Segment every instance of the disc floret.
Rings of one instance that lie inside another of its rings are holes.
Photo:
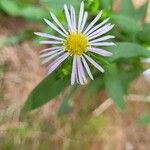
[[[87,49],[88,40],[83,34],[79,33],[70,33],[67,38],[65,42],[64,43],[66,51],[68,51],[70,55],[81,55],[88,50]]]

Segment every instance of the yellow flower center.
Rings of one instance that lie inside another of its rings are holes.
[[[64,43],[66,49],[70,54],[71,55],[81,55],[85,52],[86,52],[88,40],[85,36],[80,33],[70,33],[67,38],[65,42]]]

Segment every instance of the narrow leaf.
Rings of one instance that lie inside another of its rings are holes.
[[[82,0],[74,0],[76,1],[68,0],[41,0],[42,2],[43,3],[44,3],[50,6],[51,9],[55,8],[54,11],[56,11],[60,10],[60,12],[63,8],[64,4],[70,5],[71,3],[76,9],[79,8],[81,1]]]
[[[124,42],[115,43],[117,44],[117,46],[108,48],[109,50],[113,52],[113,54],[110,59],[112,61],[113,61],[124,58],[127,59],[137,57],[141,57],[145,58],[150,57],[150,51],[145,48],[144,47],[140,45],[135,43]]]
[[[63,100],[58,110],[58,116],[62,117],[64,115],[68,113],[71,109],[73,96],[75,95],[78,88],[78,86],[73,86],[75,87],[71,87],[69,94],[66,95]]]
[[[144,20],[146,16],[149,3],[149,0],[147,0],[144,5],[143,5],[139,8],[137,9],[135,15],[136,19],[143,21]]]
[[[140,33],[139,31],[138,37],[141,41],[145,43],[150,44],[150,24],[146,24],[143,28],[143,29]]]
[[[138,23],[134,18],[123,15],[112,15],[111,18],[114,23],[119,26],[120,29],[125,32],[129,33],[130,36],[131,34],[132,33],[136,33],[140,31],[141,29],[141,28]]]
[[[60,116],[60,117],[66,114],[71,110],[71,106],[70,102],[71,102],[69,98],[67,97],[65,97],[59,108],[58,112],[58,116]]]
[[[30,111],[41,106],[51,100],[57,96],[64,90],[66,89],[64,88],[68,85],[69,81],[68,83],[68,79],[67,77],[63,79],[57,79],[56,77],[56,73],[55,73],[48,75],[45,79],[40,82],[30,94],[22,109],[22,112],[25,112]]]
[[[123,97],[124,95],[123,88],[123,84],[122,86],[121,80],[120,78],[118,69],[116,65],[115,64],[111,64],[113,65],[110,65],[107,69],[105,73],[105,78],[104,76],[105,82],[105,84],[106,90],[108,94],[112,99],[117,106],[122,110],[125,108],[125,105]]]
[[[48,12],[47,14],[46,11],[45,11],[39,7],[36,7],[31,5],[29,6],[24,7],[21,11],[21,16],[25,18],[33,21],[37,21],[42,19],[47,16],[48,16]]]
[[[112,5],[113,1],[111,0],[101,0],[102,6],[105,10],[109,10],[108,11],[112,9]]]
[[[132,0],[123,0],[121,1],[121,5],[120,14],[121,14],[132,17],[134,17],[135,11]]]
[[[0,6],[3,11],[9,15],[14,16],[19,16],[20,14],[20,10],[16,2],[7,0],[1,0],[0,2]]]

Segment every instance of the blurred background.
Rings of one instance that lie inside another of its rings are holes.
[[[112,105],[103,112],[99,113],[98,107],[108,98],[104,90],[94,92],[91,99],[82,95],[85,89],[81,89],[75,97],[75,100],[68,103],[61,100],[62,95],[56,98],[56,100],[50,102],[40,108],[20,117],[20,109],[23,105],[28,95],[31,91],[46,75],[46,67],[40,65],[39,52],[43,47],[38,44],[41,38],[37,38],[33,33],[35,31],[47,31],[53,33],[43,22],[43,18],[49,18],[49,10],[54,12],[63,23],[64,19],[62,14],[63,4],[71,1],[67,0],[0,0],[0,150],[73,150],[150,150],[150,125],[142,126],[137,123],[137,119],[150,109],[150,105],[147,103],[143,103],[139,95],[144,95],[150,90],[150,84],[144,79],[142,75],[132,82],[129,89],[130,93],[134,94],[134,101],[127,102],[126,107],[128,111],[120,112],[118,108]],[[103,19],[114,14],[118,16],[121,6],[121,0],[86,0],[86,9],[90,12],[91,18],[95,16],[100,9],[104,9]],[[112,22],[118,25],[118,29],[121,21],[123,25],[123,31],[116,30],[116,36],[119,40],[132,42],[135,37],[127,38],[129,34],[121,34],[124,30],[124,28],[130,31],[131,24],[127,22],[129,20],[123,19],[119,22],[114,19]],[[139,43],[150,47],[149,38],[150,40],[150,30],[146,30]],[[150,28],[150,7],[149,5],[145,16],[142,16],[143,22],[147,24],[147,28]],[[138,9],[149,1],[143,0],[133,0],[134,7]],[[78,11],[81,0],[72,0],[71,2],[76,8]],[[88,93],[92,92],[93,89],[89,89]]]

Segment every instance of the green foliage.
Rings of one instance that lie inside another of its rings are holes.
[[[124,15],[112,15],[112,17],[111,18],[114,23],[119,26],[119,28],[125,32],[130,33],[130,35],[134,33],[136,33],[140,31],[141,29],[140,25],[139,25],[135,19]]]
[[[87,98],[91,97],[92,94],[96,92],[97,92],[104,87],[104,83],[102,82],[103,78],[101,78],[101,80],[98,78],[96,78],[96,79],[89,83],[87,87],[86,86],[85,95],[86,99]]]
[[[142,117],[139,117],[141,118],[137,121],[141,124],[144,125],[150,124],[150,112],[145,113]]]
[[[56,73],[54,73],[52,74],[47,76],[44,80],[40,82],[37,86],[30,94],[22,110],[22,112],[26,112],[34,109],[41,106],[54,98],[60,94],[65,88],[68,84],[68,77],[62,78],[64,79],[59,79],[56,77]]]
[[[112,5],[113,1],[111,0],[101,0],[102,7],[106,9],[105,10],[109,11],[112,10]]]
[[[110,61],[115,61],[121,59],[131,59],[137,57],[144,57],[142,58],[150,57],[150,51],[147,50],[147,49],[140,45],[135,43],[124,42],[115,43],[117,44],[115,45],[117,46],[108,48],[109,50],[113,52],[113,55],[110,59]]]
[[[82,0],[74,0],[76,1],[68,0],[41,0],[41,2],[45,4],[50,6],[52,10],[57,11],[58,10],[62,10],[65,3],[66,4],[68,5],[71,4],[77,9],[79,9],[79,8],[81,1]]]
[[[97,13],[99,10],[100,4],[99,0],[89,1],[91,0],[85,0],[86,4],[86,8],[88,12],[90,12],[89,16],[90,14],[91,16],[94,15],[94,16],[98,14]]]
[[[146,4],[143,4],[140,8],[136,9],[134,8],[132,0],[122,0],[120,14],[126,16],[131,17],[129,18],[133,18],[137,20],[143,21],[145,18],[147,11],[149,2],[148,0],[144,3]]]
[[[138,37],[140,41],[141,39],[142,43],[150,44],[150,24],[145,24],[143,28],[143,29],[139,32]]]
[[[71,87],[71,90],[68,95],[65,96],[58,110],[58,114],[60,117],[68,113],[71,109],[73,96],[74,96],[78,88],[78,86],[73,86],[75,87]]]
[[[20,12],[20,10],[16,3],[13,1],[5,0],[1,0],[0,3],[1,10],[2,8],[4,12],[5,11],[8,15],[16,16],[19,16]]]
[[[144,20],[146,16],[149,3],[149,0],[148,0],[145,2],[146,3],[141,6],[141,7],[136,10],[135,14],[135,18],[139,20],[143,20],[142,21]]]
[[[22,10],[20,14],[21,16],[27,19],[34,21],[34,20],[37,21],[35,20],[40,20],[46,16],[48,16],[48,12],[46,12],[39,7],[37,7],[30,5],[32,6],[27,6],[23,9]]]
[[[120,13],[126,16],[134,17],[135,13],[134,15],[135,10],[133,5],[132,0],[122,0]]]
[[[65,97],[59,108],[58,112],[58,116],[62,116],[68,113],[69,111],[70,113],[71,107],[71,102],[69,98],[67,97]]]
[[[123,90],[123,86],[121,82],[120,76],[119,75],[119,71],[116,65],[114,64],[112,64],[112,65],[108,67],[105,73],[105,85],[106,91],[107,91],[109,96],[111,97],[114,102],[119,108],[123,110],[124,108],[124,100],[123,98],[124,94]]]
[[[28,5],[30,4],[23,3],[21,6],[19,1],[1,0],[0,2],[0,8],[6,13],[11,16],[23,17],[27,19],[29,19],[33,21],[35,21],[40,20],[46,16],[47,16],[48,13],[41,8],[32,4]]]
[[[142,65],[139,64],[140,60],[136,58],[137,59],[133,59],[133,61],[129,60],[131,61],[127,60],[118,66],[119,74],[122,82],[122,86],[125,94],[128,94],[128,88],[129,86],[132,82],[134,80],[140,75],[143,70],[143,69]],[[128,66],[126,67],[128,68],[123,68],[124,65]],[[120,61],[121,63],[121,60]]]

